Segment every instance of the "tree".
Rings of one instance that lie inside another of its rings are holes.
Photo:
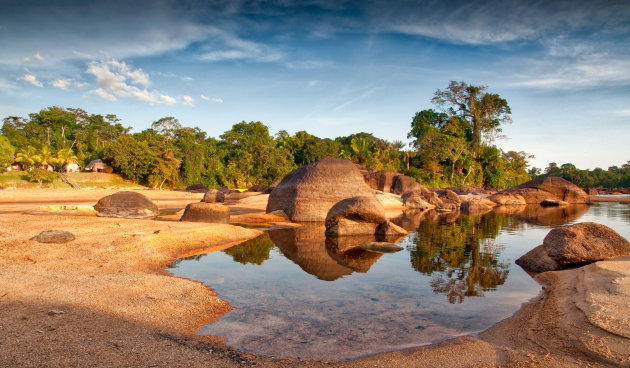
[[[51,161],[58,167],[60,172],[62,171],[64,165],[68,163],[77,163],[77,157],[71,148],[65,148],[59,150],[56,155]]]
[[[447,112],[449,116],[457,116],[470,125],[472,133],[471,151],[473,158],[478,155],[480,145],[484,137],[492,144],[495,137],[501,130],[500,125],[511,122],[510,114],[511,112],[506,100],[501,98],[498,94],[494,94],[486,93],[487,86],[477,86],[469,85],[464,82],[459,82],[451,81],[446,90],[436,90],[434,97],[431,102],[441,107]]]

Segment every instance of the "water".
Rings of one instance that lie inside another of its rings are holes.
[[[203,327],[201,334],[225,336],[228,344],[245,351],[268,355],[331,359],[348,359],[375,353],[432,343],[459,335],[479,332],[512,315],[522,303],[539,294],[540,286],[513,261],[540,243],[551,228],[563,224],[591,221],[608,225],[626,238],[630,238],[630,206],[626,204],[602,203],[595,206],[571,206],[567,208],[543,208],[539,206],[511,210],[510,214],[493,212],[477,217],[427,214],[398,218],[398,223],[414,231],[398,242],[405,250],[386,254],[353,249],[344,251],[354,245],[325,238],[323,226],[307,226],[295,229],[272,230],[257,238],[223,251],[176,261],[171,270],[175,275],[203,281],[236,308],[215,323]],[[375,239],[353,239],[355,244],[363,244]]]

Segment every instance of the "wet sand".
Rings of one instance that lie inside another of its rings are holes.
[[[600,262],[576,269],[542,274],[536,277],[545,288],[535,300],[525,304],[516,314],[475,337],[465,336],[438,344],[381,354],[347,362],[306,361],[297,359],[279,359],[240,352],[222,344],[220,338],[195,335],[199,328],[226,313],[231,308],[202,283],[171,276],[164,267],[179,257],[220,250],[258,235],[261,231],[234,226],[163,221],[102,218],[63,211],[42,212],[39,205],[91,205],[114,190],[6,190],[0,192],[0,335],[0,366],[186,366],[225,367],[248,366],[336,366],[359,367],[390,366],[415,367],[530,366],[630,366],[630,329],[628,303],[630,299],[630,258]],[[201,194],[146,190],[141,192],[154,200],[160,208],[178,209],[201,198]],[[47,229],[71,231],[77,239],[65,244],[42,244],[28,239]],[[264,199],[252,194],[230,204],[234,212],[259,216]]]

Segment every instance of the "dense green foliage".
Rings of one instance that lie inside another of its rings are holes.
[[[534,177],[543,177],[552,176],[561,177],[583,188],[591,188],[596,187],[613,188],[630,187],[630,161],[628,161],[620,167],[616,166],[612,166],[605,170],[598,168],[591,170],[585,170],[577,169],[572,163],[566,163],[560,166],[553,162],[549,164],[542,174],[538,168],[533,167],[529,172]]]
[[[197,127],[183,127],[175,117],[165,117],[153,123],[150,129],[135,133],[123,126],[115,115],[88,114],[85,110],[53,106],[31,114],[27,118],[11,116],[4,119],[0,137],[0,164],[4,167],[15,161],[21,162],[27,170],[38,167],[60,169],[66,163],[75,162],[83,167],[91,160],[100,158],[125,178],[152,187],[182,187],[194,184],[203,184],[209,187],[225,186],[242,188],[257,184],[269,184],[280,179],[291,170],[328,156],[345,158],[370,169],[400,171],[431,187],[474,185],[496,188],[515,186],[530,179],[527,169],[527,160],[533,157],[524,152],[502,151],[494,145],[503,124],[510,122],[510,109],[506,101],[496,94],[486,92],[486,87],[469,85],[463,82],[451,82],[445,90],[437,90],[432,102],[441,110],[425,109],[413,115],[408,137],[411,141],[409,148],[401,141],[390,142],[363,132],[333,139],[317,137],[300,130],[293,135],[283,130],[273,136],[262,122],[238,122],[217,138],[209,137]]]

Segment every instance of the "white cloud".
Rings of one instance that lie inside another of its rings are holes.
[[[174,98],[167,95],[163,95],[163,94],[159,96],[160,98],[160,102],[161,102],[167,105],[172,105],[176,103],[177,102]]]
[[[67,90],[70,85],[72,81],[72,79],[60,78],[58,78],[51,83],[52,86],[63,90]]]
[[[170,105],[176,103],[176,100],[169,96],[161,93],[156,90],[147,89],[146,86],[150,84],[149,75],[139,68],[135,68],[122,61],[112,59],[110,60],[93,61],[88,64],[87,73],[96,77],[96,83],[100,88],[92,91],[92,93],[108,101],[114,101],[118,98],[129,98],[134,100],[151,104],[165,104]]]
[[[200,98],[206,101],[217,103],[222,103],[224,102],[222,98],[211,98],[204,95],[200,95]]]
[[[243,39],[226,32],[221,32],[211,45],[207,45],[206,48],[215,48],[218,50],[213,50],[205,53],[200,56],[201,61],[245,60],[260,62],[275,62],[283,59],[285,54],[273,47],[260,43]]]
[[[24,81],[34,85],[35,86],[39,87],[43,87],[43,84],[39,81],[38,81],[36,76],[32,74],[26,74],[21,78],[18,79],[24,80]]]
[[[99,88],[97,89],[90,92],[90,93],[95,95],[101,98],[101,99],[114,102],[115,101],[117,101],[117,98],[113,95],[106,91],[101,88]]]
[[[182,104],[189,106],[194,106],[195,99],[190,96],[186,95],[185,94],[182,98]]]
[[[188,76],[180,78],[184,81],[189,82],[194,80],[194,78]]]
[[[24,63],[28,63],[34,60],[41,61],[45,60],[44,59],[40,54],[39,51],[31,56],[24,57],[23,60]]]
[[[309,80],[307,84],[308,86],[309,87],[313,87],[317,86],[320,82],[319,80],[310,80],[310,82]]]
[[[75,82],[74,84],[76,88],[82,90],[88,87],[90,84],[86,82]]]

